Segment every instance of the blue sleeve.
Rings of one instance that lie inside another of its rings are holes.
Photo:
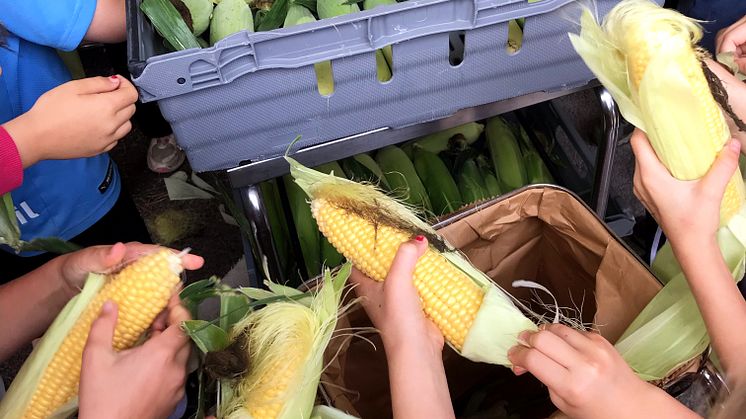
[[[68,51],[75,49],[82,41],[92,21],[96,7],[97,0],[0,0],[0,23],[15,35],[29,42],[57,49]]]

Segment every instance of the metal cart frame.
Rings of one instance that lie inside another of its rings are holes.
[[[580,87],[554,92],[538,92],[462,110],[447,118],[397,129],[382,128],[304,148],[294,153],[293,157],[303,164],[312,167],[391,145],[467,123],[484,119],[589,89],[594,89],[598,96],[604,119],[604,141],[598,146],[596,170],[591,201],[592,207],[601,219],[605,218],[609,198],[611,170],[620,135],[620,113],[610,94],[595,81]],[[262,263],[262,270],[276,281],[285,282],[285,278],[273,242],[259,183],[289,173],[289,166],[282,156],[278,156],[245,164],[227,171],[236,202],[243,210],[249,222],[252,233],[248,240],[244,237],[244,252],[251,286],[260,286],[260,276],[254,257]]]

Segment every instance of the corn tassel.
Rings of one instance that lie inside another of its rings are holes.
[[[113,339],[113,349],[120,351],[134,346],[156,317],[166,306],[180,279],[179,274],[182,270],[180,258],[169,250],[164,249],[140,259],[126,266],[118,273],[109,276],[90,274],[81,293],[71,300],[57,317],[23,366],[7,393],[0,403],[0,417],[39,419],[53,417],[66,417],[76,409],[82,355],[92,323],[98,316],[104,302],[111,299],[118,304],[118,318]]]
[[[581,31],[579,35],[570,34],[573,46],[617,102],[624,117],[646,133],[660,160],[676,178],[683,180],[699,179],[706,173],[730,136],[723,114],[710,92],[702,67],[702,55],[695,46],[703,33],[698,24],[675,11],[662,8],[646,0],[624,0],[612,10],[601,25],[597,24],[589,10],[585,10],[581,18]],[[635,320],[616,344],[618,350],[638,375],[647,380],[660,380],[684,363],[702,353],[709,343],[706,329],[682,272],[668,247],[661,252],[662,258],[655,261],[653,268],[666,285]],[[744,204],[744,185],[739,170],[730,182],[721,205],[721,227],[716,238],[726,262],[737,281],[743,276],[746,251],[746,212]]]
[[[536,326],[517,307],[526,308],[500,288],[437,235],[433,229],[416,216],[404,205],[380,192],[374,187],[327,175],[304,167],[294,160],[286,157],[291,167],[291,173],[297,184],[312,198],[312,210],[321,231],[337,249],[365,274],[376,280],[384,281],[399,246],[415,235],[422,234],[430,240],[430,248],[415,266],[414,283],[420,296],[426,316],[438,326],[449,344],[468,359],[508,366],[507,350],[517,343],[517,334],[525,330],[536,330]]]

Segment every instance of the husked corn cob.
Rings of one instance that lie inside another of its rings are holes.
[[[438,327],[450,343],[458,349],[462,348],[465,337],[473,322],[485,293],[462,272],[447,262],[443,256],[429,249],[416,266],[414,276],[414,284],[420,295],[425,313]],[[312,211],[322,233],[362,272],[371,278],[380,281],[384,280],[400,245],[411,238],[405,232],[385,225],[378,226],[347,210],[337,207],[322,198],[312,202]]]
[[[712,95],[705,74],[702,54],[695,45],[701,39],[702,29],[696,22],[671,9],[663,8],[647,0],[622,0],[604,19],[602,25],[596,22],[590,10],[585,10],[581,18],[581,33],[569,35],[574,48],[615,99],[624,117],[646,133],[658,157],[674,177],[683,180],[697,180],[705,175],[730,136],[724,117]],[[634,371],[645,380],[660,380],[690,360],[701,355],[710,342],[705,325],[681,267],[675,258],[669,242],[665,244],[652,263],[653,270],[665,286],[648,304],[616,342],[615,347]],[[739,170],[729,182],[720,209],[720,226],[716,236],[723,259],[737,282],[743,277],[746,264],[746,207],[744,203],[744,184]]]
[[[712,162],[730,137],[730,131],[722,111],[714,99],[704,74],[698,52],[692,46],[688,32],[684,32],[679,27],[664,23],[656,25],[635,25],[628,19],[623,27],[626,33],[624,37],[627,65],[633,89],[639,89],[649,63],[662,48],[679,50],[677,63],[682,76],[686,79],[695,101],[692,105],[698,107],[699,121],[705,128],[707,135],[697,139],[696,143],[657,147],[658,156],[675,177],[685,180],[697,179],[704,175]],[[741,208],[745,198],[742,176],[737,172],[730,181],[726,189],[721,206],[721,219],[725,222]]]
[[[320,230],[343,255],[365,274],[379,282],[385,279],[400,245],[416,235],[423,235],[429,239],[429,248],[417,263],[414,272],[414,285],[420,297],[425,315],[435,323],[449,344],[463,356],[474,361],[510,366],[507,354],[508,349],[517,343],[517,335],[524,330],[536,330],[536,325],[521,312],[516,305],[523,306],[477,269],[440,237],[435,231],[400,202],[382,193],[373,186],[331,176],[307,168],[286,156],[291,168],[291,174],[297,183],[312,199],[311,208]]]
[[[0,413],[8,413],[10,417],[37,419],[50,417],[62,407],[74,401],[78,393],[82,355],[92,323],[98,316],[105,301],[112,300],[118,304],[118,318],[113,339],[113,348],[118,351],[133,347],[158,314],[166,307],[174,289],[180,280],[179,275],[181,268],[180,258],[169,250],[164,249],[150,255],[145,256],[123,268],[120,272],[111,276],[82,311],[72,327],[50,357],[48,364],[39,373],[38,378],[30,377],[33,382],[33,388],[17,389],[18,392],[28,391],[28,403],[18,410],[5,411],[0,404]],[[12,385],[2,404],[10,408],[16,393]],[[27,363],[33,362],[34,357],[44,357],[50,354],[35,351]],[[16,379],[20,386],[24,380],[23,370]],[[38,348],[47,349],[43,339]],[[55,333],[51,327],[47,333]]]

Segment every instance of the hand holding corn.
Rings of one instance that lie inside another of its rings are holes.
[[[719,217],[722,197],[729,182],[738,165],[740,142],[731,139],[723,149],[710,170],[701,180],[691,181],[681,181],[673,177],[659,160],[643,132],[637,129],[630,140],[636,159],[634,178],[634,193],[645,205],[659,223],[676,251],[679,247],[692,246],[696,249],[705,244],[712,243],[716,246],[716,234],[720,224]]]
[[[59,313],[17,375],[4,398],[0,402],[0,417],[29,418],[65,417],[77,410],[83,351],[92,326],[105,302],[111,300],[118,304],[118,321],[109,341],[114,351],[125,351],[135,346],[165,308],[181,283],[180,273],[186,268],[199,268],[202,263],[201,258],[188,258],[169,249],[153,246],[148,254],[140,256],[117,271],[104,274],[90,272],[80,293],[70,300]],[[40,290],[34,308],[49,317],[54,315],[45,304],[48,299],[61,298],[42,289],[47,272],[61,274],[64,270],[59,267],[65,259],[58,258],[13,283],[17,285],[0,289],[0,299],[5,300],[9,296],[25,302],[24,294],[33,295],[35,290]],[[124,245],[119,244],[112,247],[113,260],[123,261],[126,251]],[[82,272],[91,266],[71,264],[68,273],[74,277],[76,272]],[[99,255],[106,254],[88,250]]]
[[[353,271],[351,279],[356,285],[356,293],[363,298],[362,304],[373,323],[380,330],[387,357],[394,417],[411,418],[419,417],[438,418],[453,418],[454,416],[442,359],[444,339],[436,325],[425,317],[413,278],[416,263],[428,250],[427,238],[420,236],[400,245],[385,280],[381,282],[366,277],[358,270]]]
[[[180,328],[181,322],[190,319],[188,312],[179,302],[178,296],[174,296],[169,305],[165,331],[154,330],[146,343],[132,349],[116,352],[112,347],[112,339],[117,321],[117,306],[110,301],[104,304],[99,318],[93,323],[84,352],[80,386],[80,408],[79,415],[81,419],[106,417],[111,418],[163,418],[169,415],[183,396],[187,362],[190,351],[189,341]]]
[[[516,375],[521,375],[528,371],[547,386],[553,403],[565,414],[575,419],[622,418],[695,418],[699,417],[662,390],[638,378],[611,344],[599,334],[592,332],[582,332],[560,324],[541,325],[539,332],[523,332],[519,338],[522,344],[510,349],[509,356],[514,365],[513,370]]]
[[[159,248],[158,246],[133,242],[125,244],[119,243],[112,245],[93,246],[59,257],[62,262],[60,270],[60,274],[70,293],[68,299],[77,294],[83,286],[87,277],[90,272],[105,272],[127,261],[132,260],[141,255],[148,254]],[[195,270],[201,268],[204,262],[200,256],[188,254],[183,256],[182,263],[187,270]]]

